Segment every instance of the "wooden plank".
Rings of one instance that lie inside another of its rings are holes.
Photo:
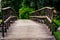
[[[52,20],[47,16],[31,16],[29,17],[36,18],[46,18],[51,24]]]
[[[33,18],[33,17],[40,18],[46,18],[46,16],[29,16]]]
[[[22,39],[23,40],[25,38],[26,39],[30,38],[32,40],[34,37],[34,39],[38,39],[43,40],[44,39],[48,39],[48,40],[53,38],[53,37],[50,33],[49,35],[50,32],[48,28],[47,27],[49,26],[45,26],[47,25],[37,23],[31,20],[16,20],[18,21],[14,21],[16,22],[12,24],[9,29],[7,33],[8,34],[4,39],[8,40],[11,39],[11,40],[16,39]]]
[[[51,24],[52,22],[52,21],[47,15],[46,17]]]

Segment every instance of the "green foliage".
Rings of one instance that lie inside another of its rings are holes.
[[[34,11],[34,9],[27,7],[21,7],[23,8],[19,9],[19,18],[24,19],[28,19],[30,15],[30,12]]]
[[[54,19],[54,21],[59,27],[60,25],[60,20],[58,20]]]
[[[0,18],[0,25],[2,21]]]
[[[53,23],[52,27],[51,27],[53,32],[57,31],[57,29],[60,25],[60,21],[55,19],[54,18]]]
[[[22,0],[2,0],[2,4],[1,2],[2,6],[2,9],[4,7],[8,7],[9,6],[13,8],[18,12],[18,10],[21,6],[21,4]]]
[[[54,32],[54,37],[55,35],[56,40],[60,40],[60,32]]]
[[[1,2],[3,8],[4,7],[10,6],[14,8],[18,11],[18,9],[22,7],[23,6],[27,6],[32,7],[36,9],[37,8],[38,9],[44,6],[56,6],[54,4],[60,0],[2,0],[2,4]]]

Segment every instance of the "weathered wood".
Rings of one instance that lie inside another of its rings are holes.
[[[10,7],[5,7],[7,8],[2,8],[2,12],[3,16],[2,21],[2,35],[4,38],[4,32],[5,34],[4,30],[6,29],[6,32],[9,27],[11,23],[9,22],[14,21],[17,19],[16,11],[12,8]]]
[[[45,9],[50,9],[50,10],[54,8],[51,7],[44,7],[42,8],[37,10],[30,13],[34,13]]]
[[[24,39],[29,40],[34,40],[32,39],[36,40],[38,39],[39,40],[51,40],[49,39],[54,40],[54,38],[51,33],[50,30],[49,30],[47,25],[43,24],[37,23],[31,20],[27,20],[23,19],[24,20],[20,20],[14,21],[16,22],[12,24],[9,29],[7,33],[8,35],[5,37],[3,38],[6,40],[19,40],[17,39],[22,40],[26,40]]]
[[[30,16],[30,17],[41,18],[46,18],[46,16]]]
[[[47,16],[46,15],[47,20],[51,23],[52,23],[52,20]]]
[[[29,17],[36,18],[43,18],[41,19],[46,18],[51,24],[52,22],[52,20],[47,16],[31,16]]]
[[[2,8],[2,10],[6,10],[12,8],[10,7],[5,7],[7,8]]]
[[[15,16],[10,16],[3,22],[5,23],[11,20],[12,17],[13,19],[17,17]]]
[[[50,7],[44,7],[40,9],[35,11],[31,12],[31,16],[45,16],[43,17],[39,17],[42,18],[47,18],[51,23],[53,19],[54,8]]]
[[[17,18],[17,13],[16,12],[13,8],[9,7],[5,7],[7,8],[2,8],[3,20],[4,22],[7,18],[8,19],[9,16],[16,16]]]

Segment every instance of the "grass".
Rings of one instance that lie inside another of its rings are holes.
[[[56,40],[60,40],[60,32],[54,32],[54,37],[55,35]]]

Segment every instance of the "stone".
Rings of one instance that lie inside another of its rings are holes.
[[[60,27],[59,28],[58,26],[57,31],[60,32]]]

